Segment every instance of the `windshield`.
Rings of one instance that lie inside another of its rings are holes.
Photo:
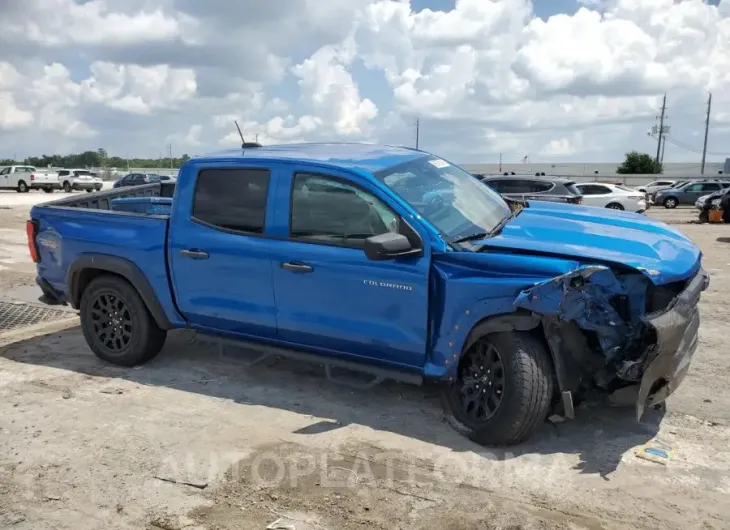
[[[495,192],[470,174],[436,157],[429,156],[375,173],[376,177],[408,203],[450,241],[476,233],[487,233],[499,224],[501,220],[510,214],[510,210],[506,202]]]

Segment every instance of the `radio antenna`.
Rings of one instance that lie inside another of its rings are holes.
[[[246,144],[244,137],[240,128],[236,120],[234,120],[237,130],[241,139],[242,144],[242,148],[245,148],[245,144]]]

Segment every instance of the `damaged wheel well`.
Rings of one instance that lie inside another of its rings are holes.
[[[555,354],[546,336],[541,316],[522,309],[519,309],[512,313],[495,315],[487,317],[476,323],[467,336],[461,352],[461,357],[481,338],[490,334],[500,332],[519,331],[530,332],[536,339],[540,340],[549,352],[553,363],[552,370],[555,377],[557,375],[555,370],[556,364]],[[556,377],[556,383],[553,388],[558,389],[559,381]],[[557,364],[561,361],[557,359]]]

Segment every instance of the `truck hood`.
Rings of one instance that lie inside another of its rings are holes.
[[[686,279],[698,269],[701,252],[691,240],[673,228],[644,215],[600,208],[565,205],[558,203],[531,201],[527,207],[506,225],[499,235],[475,242],[482,249],[510,249],[622,264],[638,270],[645,274],[654,284],[658,285]]]

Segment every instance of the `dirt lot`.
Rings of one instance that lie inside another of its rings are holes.
[[[689,234],[702,247],[712,282],[702,301],[701,344],[689,375],[679,392],[669,400],[666,413],[654,412],[642,425],[632,421],[630,411],[597,405],[579,408],[577,420],[544,426],[532,442],[508,451],[488,451],[458,436],[442,420],[437,398],[431,389],[389,384],[364,392],[330,384],[318,367],[275,359],[256,366],[246,366],[246,357],[201,343],[187,332],[172,333],[162,354],[145,366],[126,370],[99,362],[89,351],[74,321],[0,335],[0,529],[262,529],[280,519],[272,528],[333,529],[604,528],[730,528],[730,409],[728,331],[730,316],[730,244],[716,241],[730,235],[730,226],[688,225],[694,213],[662,210],[650,212]],[[12,286],[32,284],[33,268],[25,256],[23,224],[29,208],[0,193],[0,230],[0,286],[5,296],[13,296]],[[657,435],[675,450],[667,466],[636,458],[634,448]]]

